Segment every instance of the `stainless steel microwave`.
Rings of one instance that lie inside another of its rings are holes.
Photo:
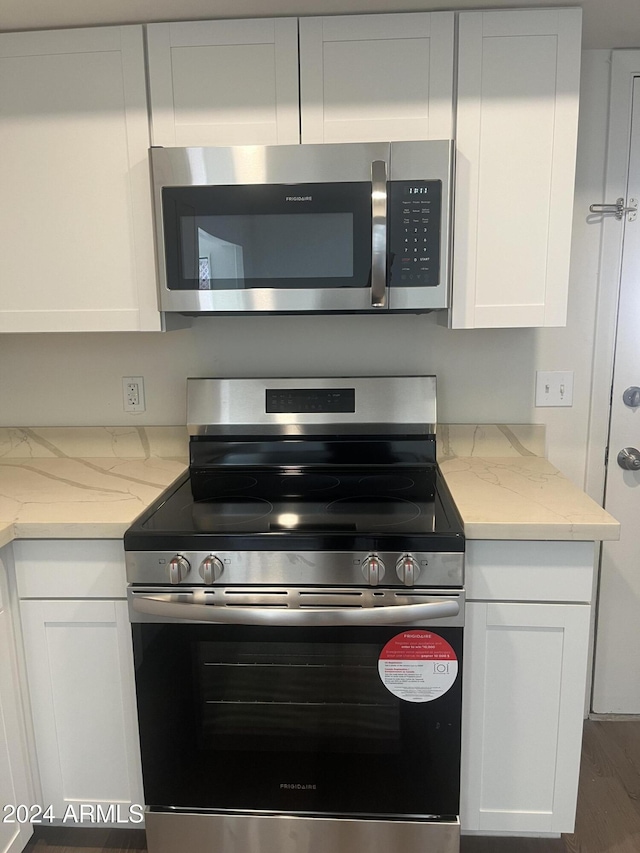
[[[189,148],[151,148],[151,164],[154,193],[160,310],[190,314],[265,312],[271,313],[425,311],[449,307],[453,152],[452,141]]]

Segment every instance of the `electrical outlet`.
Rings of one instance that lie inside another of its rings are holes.
[[[145,412],[144,380],[142,376],[136,377],[122,377],[123,397],[123,405],[124,411],[134,413]]]
[[[536,388],[535,403],[536,407],[569,407],[573,405],[573,391],[574,371],[536,371]]]

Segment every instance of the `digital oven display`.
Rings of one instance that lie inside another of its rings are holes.
[[[307,413],[355,413],[355,389],[351,388],[343,389],[266,389],[266,412],[275,414],[282,413],[292,414]]]

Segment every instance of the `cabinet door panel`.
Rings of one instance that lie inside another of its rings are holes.
[[[459,327],[557,326],[565,324],[567,299],[578,112],[581,10],[559,10],[461,13],[459,35],[455,249],[452,326]]]
[[[462,825],[464,829],[492,832],[572,832],[575,817],[587,659],[590,609],[588,605],[486,603],[468,602],[465,635],[465,706],[463,716]]]
[[[142,27],[109,28],[0,35],[0,182],[4,198],[0,210],[0,243],[3,265],[0,286],[0,331],[70,331],[160,329],[153,261],[150,191],[148,177],[148,137]]]
[[[110,804],[142,803],[141,778],[133,686],[133,663],[126,601],[52,601],[24,600],[21,605],[29,685],[43,798],[53,805],[56,817],[64,816],[66,806],[84,803],[100,804],[107,809]]]
[[[304,143],[377,141],[452,138],[453,25],[454,13],[413,13],[398,15],[347,16],[300,19],[300,70],[302,137]]]
[[[297,24],[295,19],[193,22],[148,25],[149,65],[153,145],[168,146],[297,144],[299,140],[298,94]]]

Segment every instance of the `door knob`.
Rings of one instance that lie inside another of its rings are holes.
[[[625,405],[632,408],[636,408],[640,406],[640,387],[636,386],[632,386],[623,391],[623,401]]]
[[[618,464],[624,469],[631,470],[640,470],[640,451],[632,447],[627,447],[620,451],[617,457]]]

